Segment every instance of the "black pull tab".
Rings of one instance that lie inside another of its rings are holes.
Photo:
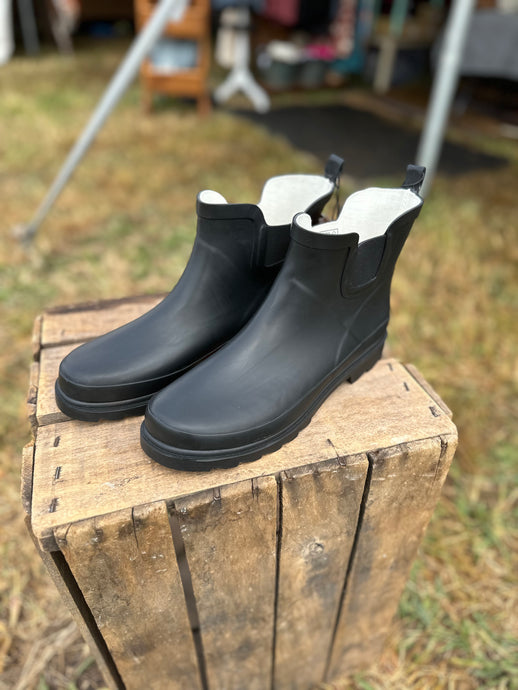
[[[325,177],[330,180],[337,184],[337,180],[338,181],[343,168],[344,160],[335,154],[331,154],[329,157],[325,167]]]
[[[343,168],[344,160],[340,157],[332,153],[329,157],[325,167],[325,177],[334,183],[335,189],[334,193],[335,197],[335,201],[334,220],[338,217],[340,206],[339,194],[340,182],[340,176]]]
[[[409,189],[418,195],[424,180],[426,172],[426,168],[423,166],[409,164],[407,167],[405,180],[401,186],[404,188]]]

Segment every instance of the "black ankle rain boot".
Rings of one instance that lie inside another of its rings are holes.
[[[424,168],[409,165],[404,187],[396,189],[366,189],[348,198],[337,220],[313,227],[309,215],[299,214],[293,220],[290,247],[281,271],[262,306],[238,335],[223,348],[152,399],[141,428],[141,444],[146,453],[161,464],[181,470],[206,470],[254,460],[278,448],[295,437],[333,390],[343,381],[354,382],[381,357],[389,315],[390,284],[396,261],[423,203],[418,193],[424,177]]]
[[[343,161],[335,156],[330,156],[324,175],[282,175],[266,181],[259,204],[229,204],[220,194],[206,190],[197,196],[197,232],[192,253],[181,279],[169,295],[152,310],[135,320],[72,351],[61,363],[55,392],[57,405],[66,415],[81,420],[117,419],[133,414],[142,414],[151,396],[217,349],[236,334],[260,306],[280,269],[290,240],[290,227],[293,216],[304,208],[316,221],[336,187]]]

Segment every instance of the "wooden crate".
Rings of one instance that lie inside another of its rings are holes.
[[[67,419],[55,406],[53,387],[60,359],[76,345],[139,315],[155,304],[159,298],[142,298],[46,312],[36,323],[28,409],[36,440],[24,450],[22,493],[29,528],[42,557],[96,657],[108,687],[134,689],[306,689],[371,665],[381,652],[420,541],[436,503],[456,447],[457,435],[447,408],[413,367],[384,359],[354,385],[344,384],[326,401],[309,426],[284,448],[255,462],[204,473],[183,473],[157,465],[139,449],[140,417],[113,422],[85,423]]]
[[[188,39],[196,42],[198,54],[197,64],[191,68],[169,74],[158,73],[154,70],[150,59],[146,58],[142,63],[140,73],[144,109],[150,113],[152,106],[152,97],[154,92],[176,96],[197,98],[199,115],[206,115],[210,112],[211,104],[208,88],[208,81],[211,58],[210,15],[210,0],[191,0],[181,20],[167,23],[162,36],[177,39]],[[134,0],[136,28],[140,31],[148,21],[156,6],[156,0]]]

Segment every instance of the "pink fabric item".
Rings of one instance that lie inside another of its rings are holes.
[[[286,26],[293,26],[297,24],[300,8],[300,0],[266,0],[262,14],[263,16]]]
[[[306,47],[305,52],[307,56],[313,59],[320,60],[330,61],[334,59],[335,55],[335,51],[333,47],[327,44],[321,43],[319,44],[311,44]]]

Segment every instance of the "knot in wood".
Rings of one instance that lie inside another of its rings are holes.
[[[318,542],[313,542],[309,544],[308,549],[308,554],[313,557],[317,557],[319,556],[324,552],[325,548],[323,544]]]

